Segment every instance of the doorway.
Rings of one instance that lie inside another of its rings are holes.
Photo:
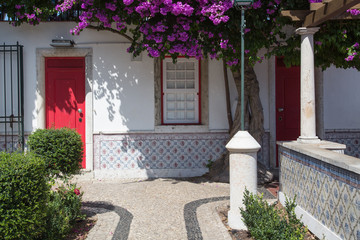
[[[286,67],[281,57],[276,57],[276,73],[275,71],[276,84],[276,141],[287,141],[296,140],[300,135],[300,66],[293,66],[289,68]],[[278,156],[276,158],[276,166],[279,167]]]
[[[85,131],[85,86],[85,57],[47,57],[45,60],[45,75],[46,117],[46,128],[52,128],[50,127],[59,128],[66,127],[76,129],[82,138],[84,148],[84,152],[82,164],[82,168],[86,168],[85,147],[85,138],[86,140]]]

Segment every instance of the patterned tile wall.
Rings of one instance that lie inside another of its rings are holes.
[[[112,135],[94,135],[94,170],[111,169],[188,169],[205,168],[209,160],[215,160],[224,152],[226,143],[229,135],[225,133],[198,133],[194,134],[134,134]]]
[[[281,186],[281,190],[286,196],[293,198],[296,194],[297,204],[334,232],[343,239],[360,239],[360,175],[337,167],[283,147],[279,147],[281,166],[280,178]]]
[[[328,130],[327,130],[325,134],[325,136],[326,140],[341,143],[346,145],[345,154],[348,155],[355,157],[360,158],[360,131],[358,130],[346,131],[332,130],[334,131]]]
[[[15,150],[20,148],[21,150],[21,146],[18,141],[18,137],[17,135],[15,136],[8,135],[5,139],[5,137],[4,135],[0,135],[0,151],[12,151],[13,148]],[[25,142],[27,138],[27,136],[26,135],[25,138]],[[25,146],[26,148],[26,145]]]

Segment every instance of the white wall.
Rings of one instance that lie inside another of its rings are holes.
[[[325,129],[360,129],[360,72],[355,69],[338,69],[334,67],[330,67],[329,69],[325,70],[324,75],[324,125]]]
[[[154,130],[154,87],[153,60],[144,56],[142,61],[136,62],[131,62],[130,56],[126,51],[127,45],[113,45],[105,45],[93,46],[94,51],[93,64],[94,89],[93,87],[94,101],[93,105],[94,111],[94,132],[125,132],[129,131]]]
[[[37,113],[35,110],[35,93],[37,89],[36,82],[36,48],[51,48],[49,45],[52,39],[62,36],[66,39],[72,39],[77,43],[76,47],[80,47],[93,48],[93,90],[94,96],[93,105],[95,110],[93,118],[94,132],[103,131],[110,131],[115,132],[133,130],[152,130],[154,127],[154,104],[153,97],[154,95],[153,60],[143,55],[143,60],[138,62],[132,62],[130,56],[125,49],[131,45],[128,43],[121,43],[115,44],[112,42],[124,42],[123,37],[107,32],[99,32],[92,30],[86,30],[78,36],[73,36],[69,34],[69,29],[75,24],[71,23],[43,23],[38,26],[23,25],[19,27],[13,27],[4,21],[0,25],[0,30],[1,42],[8,44],[15,44],[17,41],[24,46],[25,117],[25,131],[31,131],[37,127]]]
[[[265,59],[260,63],[256,63],[254,67],[255,72],[259,83],[260,95],[260,99],[262,104],[264,117],[264,127],[265,131],[269,131],[270,125],[270,119],[269,110],[270,106],[269,85],[269,70],[268,68],[269,60]],[[263,50],[259,51],[258,56],[263,56],[266,52],[266,50]]]
[[[225,87],[224,81],[223,66],[222,61],[213,60],[209,60],[209,75],[208,73],[209,79],[209,130],[228,130],[227,112],[226,108]]]
[[[153,60],[144,53],[141,61],[131,61],[131,56],[125,51],[130,45],[121,36],[105,31],[85,30],[78,36],[73,36],[68,32],[75,24],[69,22],[45,23],[35,26],[24,25],[15,28],[6,22],[0,22],[0,43],[14,44],[18,41],[24,48],[25,104],[25,131],[30,132],[38,127],[38,114],[35,108],[37,86],[36,71],[36,48],[50,48],[51,40],[61,37],[65,39],[73,39],[76,43],[76,48],[93,48],[93,79],[88,80],[92,83],[93,93],[93,132],[115,133],[133,131],[154,131],[154,72]],[[209,128],[213,131],[228,129],[226,114],[225,90],[223,81],[222,62],[210,61],[209,66]],[[231,89],[236,92],[235,88]]]

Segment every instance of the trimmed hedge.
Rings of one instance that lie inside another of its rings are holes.
[[[31,154],[13,153],[8,153],[0,152],[0,237],[7,240],[14,239],[36,239],[40,237],[46,229],[46,207],[49,196],[50,186],[48,183],[48,177],[45,170],[46,166],[43,160]]]
[[[83,144],[80,135],[74,129],[66,128],[56,129],[52,128],[50,129],[39,129],[37,130],[29,136],[27,143],[30,149],[30,151],[43,158],[45,161],[50,174],[57,177],[69,175],[78,173],[81,168],[81,164],[83,156]]]
[[[295,212],[296,203],[295,202],[295,197],[292,201],[286,198],[285,207],[286,211],[282,211],[274,207],[274,205],[269,205],[263,198],[263,196],[254,195],[247,190],[245,190],[243,201],[246,209],[240,209],[243,220],[253,238],[260,240],[286,239],[291,240],[299,240],[304,239],[307,230],[299,219],[297,219]]]

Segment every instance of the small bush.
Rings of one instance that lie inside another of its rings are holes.
[[[244,196],[243,202],[245,206],[245,209],[240,209],[243,220],[249,231],[252,237],[258,240],[287,239],[292,240],[304,239],[306,229],[303,225],[300,220],[296,218],[295,209],[296,205],[295,200],[289,201],[286,197],[286,213],[277,209],[273,206],[264,201],[262,196],[253,195],[246,189]]]
[[[50,186],[45,171],[46,166],[43,160],[31,154],[11,153],[0,153],[0,233],[1,239],[36,239],[45,231],[46,205],[49,195]]]
[[[30,135],[27,143],[30,148],[30,151],[43,158],[45,161],[50,174],[57,177],[69,175],[78,173],[81,168],[81,163],[83,155],[83,144],[80,135],[73,129],[66,128],[56,129],[53,128],[49,129],[39,129]]]
[[[47,221],[46,226],[47,231],[43,237],[43,239],[53,240],[54,239],[62,239],[68,234],[76,220],[84,218],[84,215],[81,214],[81,202],[82,194],[79,189],[76,188],[76,185],[72,184],[71,185],[63,186],[59,187],[56,191],[52,191],[50,197],[50,202],[49,200],[46,216]]]

